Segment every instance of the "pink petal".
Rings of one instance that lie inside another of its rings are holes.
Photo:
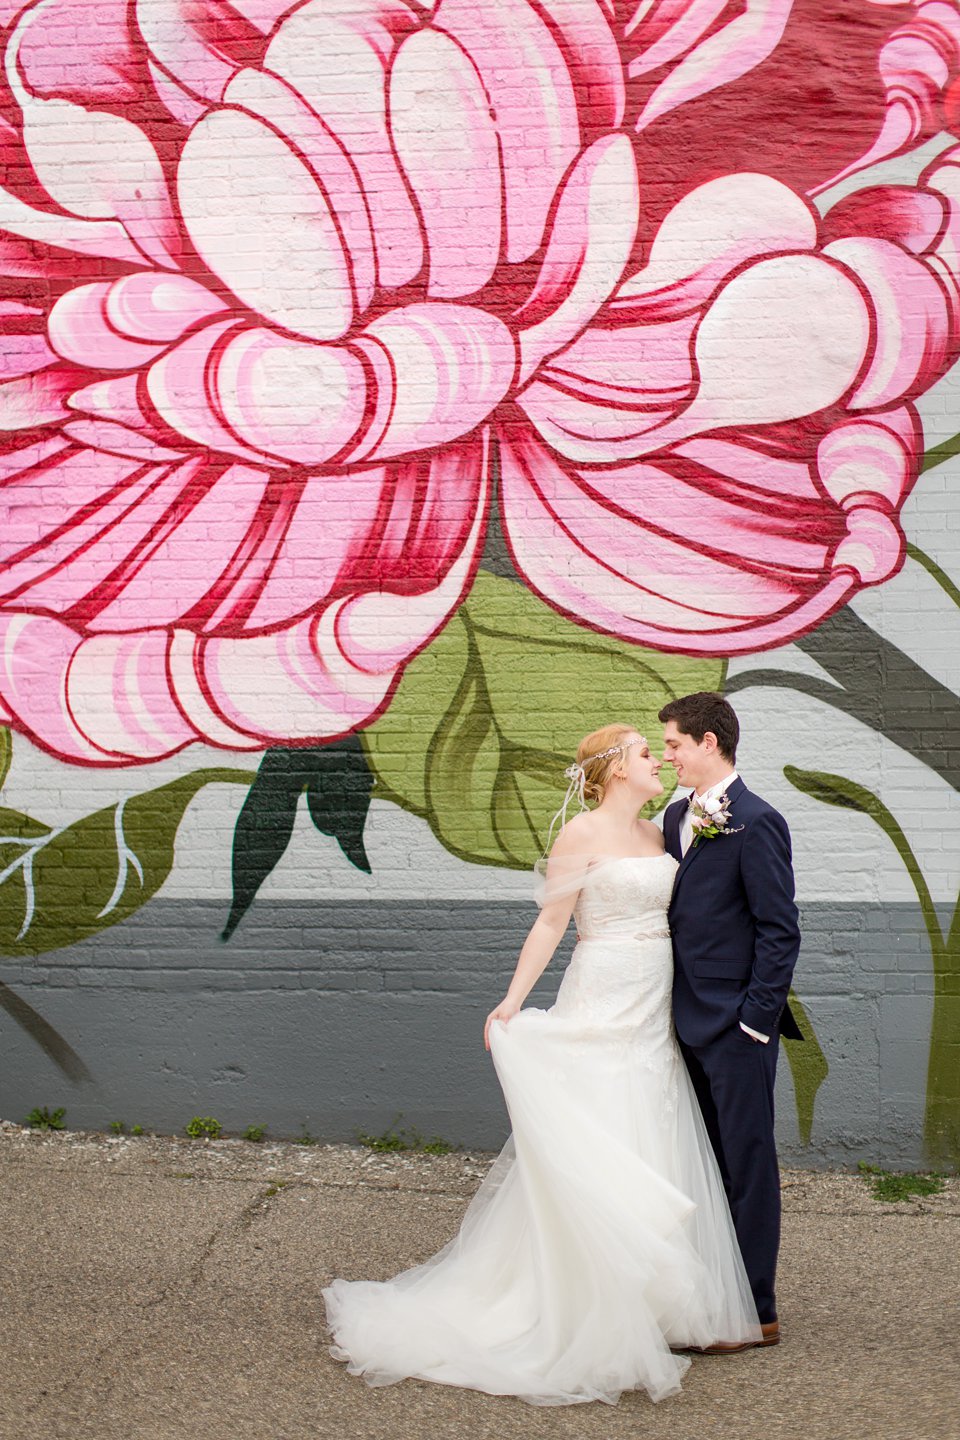
[[[211,613],[217,606],[219,577],[229,569],[255,527],[269,481],[263,472],[241,465],[229,465],[208,477],[202,471],[189,476],[145,537],[113,588],[114,594],[89,623],[98,630],[128,630],[172,625],[186,617],[199,618],[194,612]]]
[[[153,61],[174,78],[181,88],[210,103],[220,102],[225,86],[241,63],[250,63],[254,58],[253,52],[263,48],[259,33],[234,10],[232,33],[230,11],[214,0],[134,0],[137,27]],[[231,41],[233,46],[247,49],[250,57],[239,63],[231,55]]]
[[[271,567],[246,621],[249,629],[274,627],[319,605],[344,583],[368,582],[374,571],[367,560],[371,536],[376,533],[378,518],[388,506],[387,498],[390,472],[383,468],[348,472],[341,475],[307,476]]]
[[[48,345],[43,335],[38,333],[17,333],[4,327],[0,352],[0,381],[32,374],[56,363],[57,357]]]
[[[846,509],[855,504],[876,504],[878,499],[897,511],[911,488],[915,475],[915,463],[920,447],[920,437],[916,417],[907,409],[849,421],[832,430],[821,440],[817,453],[817,469],[822,484],[836,504]]]
[[[819,193],[851,174],[866,168],[919,143],[937,132],[943,122],[942,96],[948,82],[960,64],[960,16],[955,5],[940,2],[913,4],[904,16],[904,24],[890,35],[880,52],[878,66],[886,93],[887,109],[879,134],[865,152],[830,178],[823,181],[812,193]]]
[[[204,446],[256,463],[269,464],[267,458],[243,443],[214,408],[210,384],[210,372],[214,365],[215,352],[225,344],[230,336],[241,333],[239,322],[229,320],[211,325],[186,337],[180,344],[157,360],[147,373],[146,386],[149,398],[159,414],[175,433]],[[92,387],[91,402],[112,398]],[[90,392],[81,392],[78,400]],[[123,419],[122,413],[117,413],[116,418]]]
[[[501,142],[506,216],[506,257],[509,262],[525,260],[539,248],[556,191],[569,167],[577,157],[581,144],[576,98],[563,56],[545,21],[527,0],[485,0],[481,6],[473,0],[440,0],[431,23],[455,38],[475,65],[490,100]]]
[[[738,78],[753,69],[773,51],[781,38],[795,0],[744,0],[734,18],[718,29],[712,29],[712,21],[720,6],[712,3],[690,7],[691,12],[706,10],[707,37],[685,58],[668,70],[667,76],[656,88],[638,118],[637,129],[642,131],[667,112]],[[649,54],[629,64],[630,77],[660,66],[676,56],[675,37],[669,33]],[[681,31],[680,46],[684,48],[691,37]]]
[[[613,403],[626,400],[677,403],[687,398],[693,378],[692,339],[697,318],[696,314],[674,321],[636,325],[605,326],[592,324],[576,341],[546,363],[541,371],[542,377],[579,395]]]
[[[874,409],[924,390],[948,368],[951,322],[943,289],[927,266],[889,241],[852,237],[829,244],[823,253],[841,262],[857,275],[871,298],[876,327],[871,363],[849,402],[851,409]]]
[[[357,344],[375,342],[388,356],[394,385],[393,405],[385,433],[371,449],[364,443],[350,457],[352,462],[380,460],[449,443],[481,424],[508,392],[514,380],[516,353],[512,333],[495,316],[467,305],[442,302],[424,302],[395,309],[365,328]]]
[[[293,89],[273,75],[247,69],[240,72],[228,85],[224,100],[260,117],[289,140],[299,156],[308,164],[336,219],[350,260],[355,306],[360,312],[370,306],[375,286],[375,266],[374,245],[369,213],[356,171],[339,142]]]
[[[430,487],[440,496],[450,487],[466,500],[462,517],[469,527],[464,529],[462,546],[446,573],[438,576],[438,584],[410,593],[392,594],[385,590],[371,590],[345,599],[322,617],[320,628],[334,640],[345,659],[371,674],[392,673],[437,634],[469,591],[482,551],[490,492],[487,435],[485,431],[464,447],[452,447],[431,460]]]
[[[846,517],[847,534],[837,547],[833,561],[833,568],[840,575],[845,570],[851,571],[858,586],[881,583],[897,573],[903,564],[905,549],[904,537],[895,518],[871,505],[852,509]]]
[[[677,407],[672,394],[614,398],[601,392],[600,398],[593,398],[592,387],[569,387],[560,382],[534,381],[519,394],[517,403],[552,450],[570,459],[587,463],[610,463],[632,458],[658,446],[645,440],[674,415]]]
[[[749,260],[778,252],[814,250],[817,242],[817,220],[806,202],[777,180],[764,175],[745,173],[722,176],[699,186],[678,202],[664,218],[654,239],[646,266],[623,283],[614,301],[615,309],[630,312],[633,307],[649,317],[689,312],[704,302],[726,276]]]
[[[270,329],[243,329],[230,338],[218,355],[210,375],[220,413],[231,431],[253,450],[309,466],[319,465],[343,451],[359,430],[364,419],[367,397],[366,376],[360,359],[344,346],[311,345],[285,338]]]
[[[555,306],[545,318],[521,331],[522,379],[532,374],[544,357],[564,347],[580,333],[609,298],[619,282],[634,245],[638,217],[639,189],[631,141],[620,133],[596,141],[579,160],[562,191],[541,272],[529,304],[534,311],[549,297]]]
[[[214,707],[203,670],[200,639],[190,630],[175,629],[170,639],[166,665],[170,678],[171,692],[178,706],[197,738],[210,745],[229,749],[254,750],[263,748],[263,737],[234,729]]]
[[[23,430],[61,420],[70,414],[63,401],[78,385],[79,376],[75,368],[67,366],[55,366],[26,376],[0,383],[0,432]]]
[[[65,759],[90,764],[117,764],[117,757],[106,753],[95,746],[75,723],[66,694],[66,680],[73,658],[82,637],[62,622],[50,617],[0,612],[0,692],[5,707],[24,731],[40,746]]]
[[[8,42],[7,58],[11,89],[23,113],[22,136],[36,179],[58,206],[89,221],[118,220],[140,249],[160,266],[173,264],[179,252],[179,232],[162,166],[150,140],[137,125],[115,113],[85,108],[65,99],[42,100],[25,87],[16,59],[25,29],[21,23]],[[69,164],[63,165],[63,155],[69,155]]]
[[[91,450],[138,460],[143,463],[153,465],[186,458],[181,452],[159,444],[148,436],[122,425],[105,420],[79,419],[63,426],[63,432],[74,442]]]
[[[96,256],[139,266],[143,265],[144,255],[116,220],[85,219],[35,209],[0,187],[0,231],[62,251],[71,251],[82,256]],[[62,256],[37,256],[33,263],[39,268],[26,270],[16,269],[13,273],[40,273],[71,274],[73,269],[62,266]]]
[[[746,489],[748,502],[752,497],[751,492],[761,491],[790,500],[822,500],[822,492],[811,476],[808,460],[773,454],[768,448],[757,450],[751,448],[748,435],[738,439],[728,439],[712,436],[702,436],[690,440],[675,448],[678,456],[710,471],[714,476],[733,482],[731,490],[741,487]],[[801,452],[806,457],[809,446],[805,444]]]
[[[664,539],[681,541],[701,552],[708,550],[714,559],[749,569],[764,567],[793,572],[793,580],[800,582],[804,572],[816,574],[824,568],[831,550],[843,533],[842,521],[832,507],[825,506],[822,500],[792,501],[768,487],[750,494],[687,457],[669,456],[660,462],[638,463],[595,471],[581,477],[584,493],[606,510],[623,512],[655,530]],[[728,581],[723,585],[726,605],[740,582]],[[756,578],[751,575],[747,581],[752,602],[758,592]],[[643,574],[643,541],[636,550],[639,572]],[[615,559],[614,551],[598,551],[606,560]],[[659,568],[660,586],[670,585]],[[629,551],[621,558],[629,564]]]
[[[783,643],[809,629],[844,602],[858,585],[850,569],[819,576],[816,586],[792,584],[787,574],[778,582],[771,573],[736,573],[737,567],[645,533],[639,525],[600,511],[542,449],[505,441],[501,445],[504,521],[513,559],[528,582],[553,606],[583,624],[656,648],[693,655],[749,653]]]
[[[0,577],[0,593],[13,599],[24,597],[31,607],[45,609],[90,623],[124,586],[124,572],[130,569],[132,555],[139,558],[172,507],[176,506],[203,463],[202,457],[172,466],[141,466],[128,459],[85,452],[93,484],[100,484],[100,494],[88,507],[78,508],[76,493],[67,499],[71,513],[59,528],[53,528],[59,507],[46,517],[43,530],[38,526],[36,543],[4,565]],[[124,627],[114,624],[108,628],[138,628],[137,616],[130,616]]]
[[[926,173],[923,178],[930,189],[943,198],[945,210],[945,219],[942,231],[932,252],[925,256],[927,262],[943,283],[950,302],[954,326],[960,325],[960,145],[943,154]]]
[[[288,14],[271,41],[263,64],[294,87],[337,137],[358,172],[370,211],[376,250],[378,284],[394,289],[414,279],[423,264],[423,246],[418,218],[396,161],[386,119],[386,71],[397,43],[420,24],[417,12],[400,0],[308,0]]]
[[[867,352],[871,329],[870,317],[859,289],[841,268],[816,256],[792,255],[760,261],[740,272],[718,293],[701,322],[695,342],[700,388],[688,409],[644,440],[644,448],[676,442],[700,431],[731,426],[753,426],[794,419],[823,410],[839,401],[853,386]]]
[[[147,66],[154,89],[160,101],[175,121],[186,129],[190,128],[206,113],[207,106],[182,87],[159,65],[152,59],[148,59]]]
[[[353,666],[339,647],[326,617],[309,616],[285,629],[237,638],[210,638],[198,644],[194,657],[209,705],[229,730],[257,738],[260,744],[316,740],[346,734],[368,721],[382,705],[395,679],[392,671],[372,675]]]
[[[132,370],[151,362],[159,354],[159,347],[130,340],[117,333],[109,323],[106,314],[106,302],[110,287],[109,283],[102,282],[78,287],[64,293],[54,305],[49,315],[48,330],[51,343],[60,356],[79,365],[94,363],[97,369]]]
[[[221,313],[225,308],[224,302],[199,283],[183,275],[146,271],[125,276],[113,282],[107,290],[105,312],[108,323],[130,338],[161,343],[169,343],[178,339],[190,327]]]
[[[487,97],[470,59],[450,37],[425,29],[406,39],[398,51],[391,70],[390,91],[391,127],[400,161],[416,196],[426,230],[429,258],[428,294],[435,298],[452,298],[470,294],[482,288],[493,275],[499,256],[501,237],[501,170],[498,140]]]
[[[82,62],[78,64],[78,12],[76,0],[52,0],[26,7],[22,0],[11,0],[8,17],[0,13],[0,25],[7,25],[19,11],[25,11],[17,53],[18,65],[26,90],[39,97],[69,98],[77,101],[121,105],[138,99],[136,84],[140,59],[128,19],[128,0],[97,0],[96,24],[84,28]]]
[[[158,476],[168,474],[168,467],[148,467],[124,457],[81,450],[60,442],[60,449],[46,454],[43,447],[32,447],[17,453],[3,482],[5,524],[0,545],[0,588],[7,594],[26,580],[42,575],[82,552],[146,494]],[[22,573],[14,577],[13,568],[19,567]]]
[[[153,430],[143,405],[140,390],[143,377],[136,375],[124,375],[99,381],[75,390],[69,398],[70,410],[87,412],[101,419],[115,422],[137,431]]]
[[[178,193],[185,226],[202,259],[242,302],[263,318],[311,339],[337,339],[347,331],[354,315],[349,265],[332,211],[308,166],[262,121],[235,109],[209,113],[193,130],[182,150],[178,175]],[[228,190],[222,185],[223,166],[228,155],[231,159],[231,182]]]
[[[66,704],[76,726],[92,743],[118,760],[154,760],[173,753],[197,738],[171,696],[166,664],[169,635],[164,631],[139,631],[129,634],[88,636],[76,649],[66,677]]]
[[[571,79],[571,85],[579,106],[581,127],[585,143],[618,128],[623,122],[625,107],[625,86],[624,67],[611,23],[598,0],[550,0],[548,15]]]

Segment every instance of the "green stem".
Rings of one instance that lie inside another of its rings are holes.
[[[960,609],[960,589],[939,565],[928,554],[909,541],[906,546],[907,555],[921,565],[931,576],[955,605]]]
[[[960,434],[957,434],[926,452],[919,470],[924,473],[953,458],[960,453]]]
[[[934,1002],[928,1070],[924,1139],[926,1152],[932,1161],[957,1163],[960,1158],[960,898],[958,898],[948,935],[934,955]]]

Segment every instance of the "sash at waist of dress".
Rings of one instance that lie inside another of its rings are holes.
[[[634,944],[640,942],[670,939],[670,931],[666,928],[628,932],[612,932],[607,930],[594,934],[578,932],[578,940],[579,944],[588,943],[600,943],[608,945]]]

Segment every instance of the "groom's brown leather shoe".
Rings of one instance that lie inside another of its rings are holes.
[[[708,1354],[722,1354],[737,1353],[750,1348],[758,1348],[776,1345],[780,1343],[780,1327],[778,1319],[761,1325],[761,1338],[739,1342],[719,1342],[702,1348],[699,1353]]]

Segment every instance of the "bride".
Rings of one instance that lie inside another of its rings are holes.
[[[643,803],[662,792],[659,764],[635,729],[609,725],[582,740],[540,893],[541,912],[524,943],[508,993],[487,1019],[485,1031],[512,1122],[512,1136],[474,1197],[456,1237],[434,1257],[385,1283],[337,1280],[323,1292],[334,1343],[331,1353],[373,1386],[414,1377],[555,1406],[601,1399],[614,1404],[623,1390],[644,1387],[654,1401],[677,1393],[690,1360],[673,1351],[759,1338],[760,1331],[718,1170],[671,1024],[672,956],[666,916],[676,865],[655,825],[637,817]],[[552,1009],[520,1008],[560,942],[573,914],[579,940]],[[566,809],[575,794],[597,805],[566,823]]]

